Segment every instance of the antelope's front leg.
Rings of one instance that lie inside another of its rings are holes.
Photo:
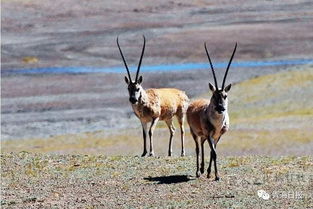
[[[207,178],[210,178],[211,168],[213,157],[212,159],[213,152],[211,149],[210,156],[210,160],[209,165],[207,171]]]
[[[215,173],[215,180],[217,181],[221,180],[220,179],[217,168],[217,155],[215,150],[213,153],[213,157],[212,155],[214,161]]]
[[[216,159],[217,159],[216,148],[216,144],[212,136],[211,138],[210,136],[209,141],[209,142],[211,150],[211,158],[213,159],[215,172],[215,179],[216,181],[220,180],[220,179],[217,168],[217,164]],[[208,169],[209,171],[209,168]],[[208,176],[209,178],[209,175]]]
[[[149,156],[154,156],[153,140],[153,133],[159,119],[160,118],[154,118],[151,123],[150,130],[149,130],[150,146],[150,151]]]
[[[147,135],[147,123],[143,122],[141,122],[143,131],[143,154],[140,156],[142,157],[146,156],[147,152],[147,139],[146,141]]]

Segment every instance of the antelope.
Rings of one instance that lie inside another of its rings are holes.
[[[196,165],[197,163],[196,177],[200,177],[200,174],[204,174],[204,142],[208,141],[211,150],[209,166],[207,170],[207,177],[210,178],[212,160],[214,161],[215,177],[216,182],[220,179],[218,173],[216,159],[217,159],[216,148],[217,144],[224,133],[228,131],[229,127],[228,103],[227,94],[231,88],[231,83],[225,87],[225,83],[228,71],[237,48],[237,42],[236,44],[226,70],[223,80],[222,86],[220,89],[218,86],[214,68],[210,58],[209,53],[207,49],[206,43],[204,43],[204,47],[210,64],[214,79],[215,85],[214,87],[210,82],[209,87],[212,93],[211,100],[200,99],[193,101],[189,106],[187,110],[187,120],[190,127],[191,134],[195,142],[196,148]],[[201,143],[201,167],[199,170],[199,147]]]
[[[125,76],[125,81],[128,86],[129,100],[135,114],[141,122],[143,133],[143,152],[141,156],[143,157],[147,155],[147,144],[146,139],[147,137],[148,123],[150,123],[149,133],[150,145],[149,156],[154,156],[153,137],[153,133],[158,121],[161,120],[165,121],[169,129],[170,133],[168,153],[168,157],[172,155],[172,139],[175,132],[175,128],[173,122],[173,117],[176,116],[180,127],[181,135],[181,156],[185,156],[184,139],[184,122],[189,100],[184,91],[172,88],[161,88],[157,89],[153,88],[145,90],[141,85],[143,80],[142,76],[138,77],[145,48],[145,36],[143,36],[144,41],[142,50],[137,69],[135,80],[132,80],[129,69],[119,44],[118,37],[117,38],[117,44],[128,75],[128,77]]]

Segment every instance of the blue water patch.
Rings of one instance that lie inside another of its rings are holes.
[[[8,70],[2,71],[2,74],[8,75],[13,74],[69,74],[92,73],[125,73],[125,69],[121,62],[121,67],[105,67],[101,68],[93,67],[54,67],[42,68],[24,69]],[[296,60],[287,60],[265,61],[245,61],[233,62],[231,68],[249,68],[260,67],[277,66],[294,65],[313,64],[313,59],[298,59]],[[183,63],[181,64],[174,64],[142,66],[141,68],[141,72],[151,72],[174,71],[179,71],[201,69],[205,69],[209,68],[209,63]],[[228,62],[214,62],[214,68],[226,68]],[[132,71],[136,71],[137,66],[131,66],[130,69]]]

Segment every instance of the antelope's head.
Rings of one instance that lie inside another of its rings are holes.
[[[138,66],[136,74],[136,77],[134,81],[131,78],[130,72],[128,66],[124,57],[121,49],[119,44],[118,37],[117,38],[117,44],[126,69],[127,71],[128,76],[129,77],[125,76],[125,81],[128,86],[129,97],[129,101],[133,104],[137,104],[140,99],[142,95],[143,89],[141,85],[142,81],[143,81],[143,77],[141,76],[138,77],[144,53],[145,47],[145,37],[143,36],[144,41],[141,55]]]
[[[222,87],[220,88],[218,88],[217,80],[215,75],[215,71],[208,52],[206,45],[206,43],[204,43],[205,50],[210,64],[214,79],[215,84],[214,86],[210,83],[209,82],[209,87],[212,92],[211,103],[213,105],[214,109],[217,113],[221,114],[225,111],[227,111],[228,103],[227,95],[229,91],[231,88],[231,84],[230,84],[225,87],[225,83],[228,72],[229,69],[237,47],[237,42],[236,44],[229,62],[223,79]]]

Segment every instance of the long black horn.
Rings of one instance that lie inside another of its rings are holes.
[[[233,51],[232,55],[229,62],[224,76],[222,85],[222,89],[224,89],[224,86],[228,72],[230,66],[233,58],[236,51],[237,46],[237,42],[236,41],[235,47]]]
[[[145,45],[146,39],[145,41],[145,37],[143,34],[143,37],[144,41],[141,55],[138,66],[137,70],[136,77],[135,81],[137,81],[140,69],[142,61],[142,60],[144,53],[145,49]]]
[[[207,56],[211,67],[214,79],[215,85],[215,87],[218,91],[218,87],[217,80],[215,74],[215,69],[214,71],[213,64],[212,64],[207,48],[206,43],[205,41],[204,45]]]
[[[128,76],[130,80],[130,83],[132,81],[130,73],[125,59],[123,55],[122,51],[120,47],[118,37],[117,38],[117,45],[118,47],[122,58],[126,69],[127,70]]]

